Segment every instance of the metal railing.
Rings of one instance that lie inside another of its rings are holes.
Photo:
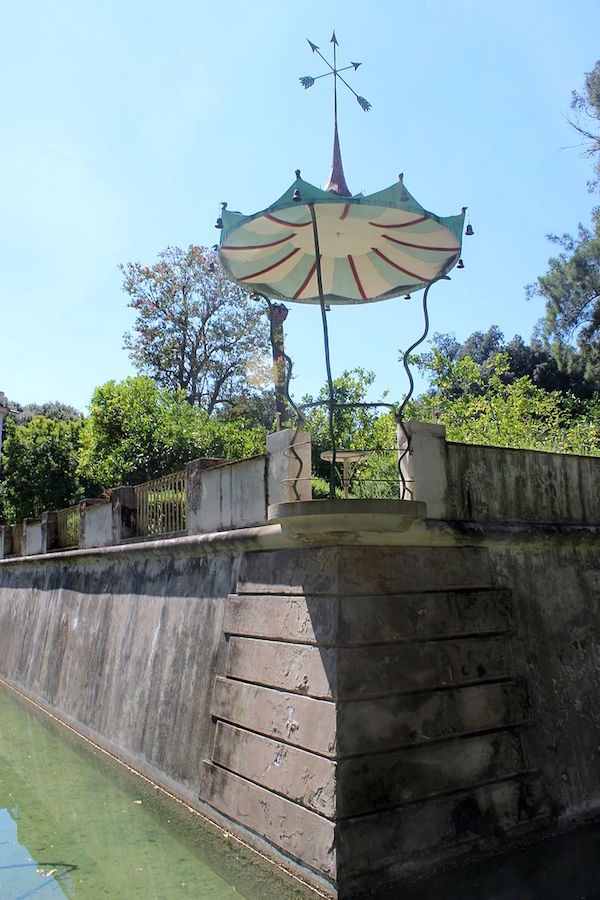
[[[186,529],[186,471],[179,471],[140,485],[135,486],[137,533],[139,537],[159,535],[183,531]]]
[[[68,508],[57,511],[57,546],[61,549],[69,549],[78,548],[80,543],[80,517],[79,504]]]

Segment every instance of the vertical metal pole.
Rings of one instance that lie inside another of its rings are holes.
[[[324,299],[318,231],[314,203],[308,204],[312,220],[315,254],[316,271],[323,330],[325,355],[329,397],[328,401],[330,438],[332,447],[332,456],[330,472],[330,498],[335,500],[335,475],[336,451],[334,425],[333,419],[335,404],[335,394],[331,370],[327,316]]]

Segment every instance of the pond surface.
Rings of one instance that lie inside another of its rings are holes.
[[[5,900],[68,898],[118,898],[156,900],[191,897],[203,900],[246,898],[250,900],[314,900],[315,894],[200,818],[65,729],[0,685],[0,899]]]
[[[168,900],[187,897],[209,900],[315,900],[317,894],[261,859],[257,855],[94,748],[0,685],[0,900],[66,898],[126,900]],[[379,900],[600,900],[600,825],[594,825],[533,845],[525,849],[443,873],[425,882],[378,893]]]

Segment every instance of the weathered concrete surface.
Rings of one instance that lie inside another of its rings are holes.
[[[511,610],[508,591],[465,589],[464,591],[388,595],[375,598],[374,594],[345,596],[342,603],[337,595],[294,596],[244,593],[230,595],[227,602],[224,627],[228,634],[309,643],[319,642],[319,646],[365,644],[380,644],[411,641],[418,637],[424,640],[475,634],[483,635],[506,631],[510,624]]]
[[[267,477],[267,456],[263,455],[206,469],[202,468],[194,475],[195,481],[190,483],[186,516],[187,529],[190,533],[209,532],[266,523],[267,497],[266,483]]]
[[[342,898],[467,854],[497,851],[528,830],[544,829],[600,811],[600,677],[597,661],[600,649],[600,533],[593,528],[428,524],[378,546],[353,546],[346,535],[339,544],[289,538],[278,526],[221,534],[0,563],[0,675],[190,801],[227,818],[233,831],[267,840],[273,853],[306,866],[315,882]]]
[[[271,841],[291,856],[300,859],[312,869],[331,879],[336,877],[335,828],[333,823],[303,807],[260,787],[210,763],[205,763],[203,774],[209,784],[201,787],[201,795],[210,797],[211,803],[217,810]]]
[[[524,522],[574,524],[600,524],[600,458],[497,447],[469,445],[446,442],[444,426],[407,421],[406,427],[411,437],[411,454],[404,458],[403,470],[411,488],[413,497],[426,503],[428,516],[433,519],[461,520],[483,522]]]
[[[235,678],[319,698],[345,700],[379,697],[390,690],[390,685],[402,684],[404,691],[422,691],[442,687],[458,686],[479,681],[485,676],[489,679],[508,678],[511,672],[509,648],[505,637],[492,637],[395,645],[389,647],[371,646],[334,648],[265,640],[232,637],[230,641],[226,675]]]
[[[197,797],[200,763],[212,745],[214,727],[209,713],[215,673],[224,668],[223,611],[226,597],[236,580],[239,556],[222,554],[210,557],[156,558],[148,552],[135,557],[113,550],[105,555],[96,552],[94,559],[73,553],[67,566],[57,558],[5,565],[0,574],[0,675],[116,751],[119,756],[176,787],[193,803]]]
[[[219,721],[217,727],[212,755],[213,762],[226,769],[237,772],[245,778],[288,798],[328,818],[334,818],[336,813],[336,764],[334,760],[316,755],[284,742],[265,737],[254,732],[241,729]]]
[[[334,756],[336,748],[336,714],[335,703],[296,695],[218,677],[216,681],[211,713],[215,718],[247,728],[327,756]]]
[[[311,442],[309,434],[299,429],[285,429],[281,431],[272,433],[267,436],[266,446],[268,459],[267,505],[295,501],[309,501],[312,495],[311,480]]]
[[[513,587],[516,630],[535,723],[525,734],[526,754],[543,773],[554,807],[560,816],[576,817],[600,811],[600,603],[600,535],[572,533],[560,535],[547,535],[521,542],[499,538],[489,542],[490,552],[499,580]]]
[[[526,688],[521,677],[523,665],[514,647],[514,620],[509,591],[496,589],[487,549],[471,547],[328,547],[265,551],[244,557],[236,590],[227,599],[224,627],[229,637],[225,675],[217,677],[212,712],[218,723],[212,754],[204,769],[203,797],[219,811],[232,804],[246,827],[257,831],[264,827],[262,807],[278,809],[282,798],[335,825],[335,856],[315,870],[339,897],[354,896],[390,879],[404,878],[425,865],[454,858],[468,847],[484,850],[551,821],[547,795],[523,749],[522,735],[531,718]],[[287,853],[291,851],[270,830],[271,840]],[[319,771],[324,786],[320,791],[310,773]],[[295,854],[302,850],[303,840],[296,834]],[[299,830],[308,820],[297,820]]]
[[[23,556],[30,556],[42,553],[42,519],[28,518],[23,521]]]
[[[99,548],[110,546],[113,541],[113,510],[111,502],[97,503],[92,505],[84,504],[80,514],[80,548]]]

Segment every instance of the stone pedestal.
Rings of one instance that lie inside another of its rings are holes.
[[[549,808],[537,773],[528,768],[520,738],[529,716],[527,693],[512,645],[511,606],[509,592],[494,589],[487,550],[471,547],[352,546],[347,533],[340,545],[255,552],[243,556],[236,592],[227,599],[224,628],[228,641],[226,672],[215,681],[212,710],[216,731],[211,758],[205,761],[200,798],[245,830],[266,839],[274,847],[306,867],[310,878],[335,897],[350,897],[474,851],[483,851],[548,820]]]

